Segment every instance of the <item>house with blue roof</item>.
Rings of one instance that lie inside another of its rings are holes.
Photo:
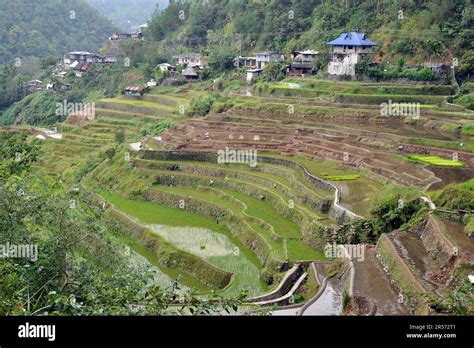
[[[337,38],[327,43],[327,44],[331,49],[331,60],[328,66],[328,73],[331,75],[344,75],[355,76],[355,65],[360,62],[363,58],[372,53],[372,48],[378,45],[367,38],[367,37],[364,33],[352,32],[343,33]]]

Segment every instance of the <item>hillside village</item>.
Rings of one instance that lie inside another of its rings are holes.
[[[288,57],[275,51],[256,52],[253,56],[242,56],[232,57],[234,69],[246,69],[246,80],[249,85],[263,73],[266,67],[272,64],[280,64],[279,68],[281,73],[289,77],[302,77],[316,75],[321,67],[316,66],[316,60],[320,54],[317,50],[305,49],[307,50],[293,51]],[[344,33],[327,43],[330,60],[324,69],[329,77],[355,80],[357,75],[356,65],[373,56],[373,48],[378,45],[370,40],[364,33],[354,32]],[[209,70],[209,57],[200,53],[187,53],[173,56],[172,61],[159,64],[156,68],[166,80],[166,84],[177,85],[186,82],[198,81],[202,71]],[[68,52],[53,71],[52,75],[63,79],[69,72],[73,72],[76,77],[81,78],[94,64],[120,64],[117,55],[108,54],[101,56],[95,53],[83,51]],[[128,40],[145,41],[147,24],[140,26],[138,31],[131,33],[115,33],[109,37],[109,41],[116,44]],[[411,67],[430,71],[437,76],[446,78],[450,72],[456,65],[450,65],[442,63],[425,62],[424,64]],[[139,86],[129,86],[123,91],[125,95],[141,96],[150,87],[156,86],[157,82],[152,78],[146,85]],[[46,90],[67,90],[71,88],[70,84],[60,83],[46,84]],[[33,80],[28,82],[29,91],[37,91],[42,89],[43,81]],[[378,65],[373,60],[368,63],[373,66]],[[99,72],[95,69],[93,75],[95,79]],[[134,87],[136,93],[129,92]]]

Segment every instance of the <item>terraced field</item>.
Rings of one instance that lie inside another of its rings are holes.
[[[306,263],[326,258],[321,250],[342,224],[370,216],[375,203],[395,190],[408,190],[420,193],[430,187],[444,185],[446,177],[458,178],[458,170],[468,171],[474,168],[473,137],[457,130],[474,121],[472,113],[445,105],[443,96],[421,86],[406,87],[341,84],[337,99],[331,82],[312,87],[311,81],[302,80],[305,87],[291,92],[283,85],[257,97],[232,96],[233,108],[221,113],[211,113],[203,118],[186,118],[184,111],[189,107],[191,98],[203,93],[189,88],[167,89],[157,88],[140,100],[113,98],[96,102],[96,119],[78,124],[62,124],[57,127],[63,139],[46,139],[38,169],[77,186],[100,194],[99,200],[121,232],[116,239],[120,247],[128,247],[158,269],[157,281],[166,284],[177,278],[185,286],[205,293],[214,290],[231,297],[246,289],[251,297],[271,291],[285,275],[281,268],[285,261]],[[424,104],[421,119],[382,117],[374,101],[389,95],[409,95],[414,101],[422,92]],[[381,312],[406,313],[406,308],[386,305],[397,296],[372,253],[371,262],[360,266],[375,272],[385,291],[372,294]],[[218,152],[227,149],[257,150],[257,165],[218,162]],[[443,176],[427,162],[409,160],[409,156],[434,158],[445,161],[452,159],[454,150],[463,167],[443,167]],[[390,251],[400,255],[420,241],[404,241],[400,238],[400,248]],[[357,296],[364,296],[364,277],[358,279]],[[117,143],[117,133],[124,133],[124,144]],[[329,93],[317,92],[318,87]]]
[[[472,112],[439,106],[435,103],[431,104],[424,104],[419,119],[392,116],[386,117],[380,115],[380,106],[375,106],[355,93],[357,104],[332,103],[316,101],[309,95],[317,96],[317,90],[313,89],[297,98],[274,97],[265,94],[261,97],[241,97],[236,99],[233,108],[224,113],[210,115],[203,119],[189,120],[164,134],[162,144],[163,148],[170,149],[213,151],[223,149],[227,146],[235,148],[248,148],[288,155],[303,154],[313,158],[337,162],[346,166],[366,169],[383,180],[418,188],[424,188],[438,181],[433,172],[423,166],[411,163],[404,154],[428,154],[452,160],[454,152],[461,163],[466,163],[468,167],[474,167],[473,142],[472,137],[460,134],[455,130],[474,120]],[[423,87],[400,87],[386,86],[387,90],[403,91],[419,102],[427,95],[419,95],[424,91]],[[365,88],[366,92],[375,90],[374,85],[356,87]],[[380,94],[381,100],[387,100],[394,95]],[[293,93],[297,94],[302,91],[296,88]]]

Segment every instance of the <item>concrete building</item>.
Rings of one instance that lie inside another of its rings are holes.
[[[256,68],[259,69],[265,69],[266,65],[271,62],[279,62],[284,61],[284,56],[281,55],[273,51],[268,51],[266,52],[260,52],[256,53]]]
[[[190,54],[186,54],[175,56],[173,57],[178,65],[183,65],[185,64],[189,67],[196,68],[204,68],[208,67],[208,58],[203,56],[203,55],[196,53],[188,53]]]
[[[355,65],[360,62],[363,58],[372,53],[372,50],[377,44],[368,39],[364,33],[350,32],[348,33],[343,33],[336,39],[327,43],[331,48],[331,60],[328,66],[328,73],[331,75],[344,75],[355,76]]]

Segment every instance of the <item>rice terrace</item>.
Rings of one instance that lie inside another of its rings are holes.
[[[339,13],[331,1],[309,1],[310,5],[296,8],[315,20],[299,34],[286,31],[273,40],[236,32],[254,11],[277,12],[271,4],[247,1],[203,4],[172,2],[132,33],[106,32],[108,38],[96,44],[98,54],[87,52],[76,35],[77,47],[38,60],[38,71],[28,84],[29,93],[8,105],[0,104],[1,161],[0,245],[32,243],[39,245],[37,261],[0,258],[0,274],[11,274],[18,263],[31,264],[0,286],[0,296],[7,298],[0,306],[1,315],[177,315],[267,315],[271,316],[460,315],[474,315],[474,134],[472,42],[454,42],[443,28],[439,51],[426,27],[431,7],[457,18],[459,8],[409,1],[408,23],[368,5],[379,1],[361,1],[364,11],[381,11],[388,22],[370,24],[356,11],[354,15],[344,10],[345,24],[320,35],[330,24],[324,11]],[[198,11],[236,11],[235,6],[248,15],[229,15],[222,24],[215,19],[203,21],[204,32],[195,24]],[[183,5],[192,18],[174,26],[171,18]],[[472,24],[472,4],[456,1],[467,21]],[[400,45],[412,40],[418,44],[412,53]],[[29,279],[29,294],[23,293],[20,279]],[[191,35],[198,31],[205,43]],[[348,23],[364,28],[355,32]]]

